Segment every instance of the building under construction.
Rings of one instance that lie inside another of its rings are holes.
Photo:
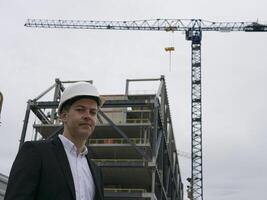
[[[4,198],[5,193],[7,185],[8,179],[9,178],[5,175],[0,173],[0,200],[3,200]]]
[[[104,105],[98,113],[98,123],[92,136],[88,141],[91,157],[102,169],[104,180],[105,199],[112,200],[124,199],[127,200],[168,200],[183,200],[183,187],[175,142],[165,81],[163,76],[157,79],[144,79],[126,80],[125,94],[119,95],[102,95],[105,100]],[[61,81],[57,78],[54,84],[36,98],[28,101],[20,143],[20,147],[27,140],[39,140],[54,137],[63,132],[63,127],[58,118],[57,113],[57,107],[62,92],[67,85],[76,81]],[[156,85],[154,92],[134,93],[131,92],[131,85],[137,82],[139,83],[144,82]],[[28,124],[33,124],[33,131],[27,131]],[[34,116],[30,115],[32,112]]]

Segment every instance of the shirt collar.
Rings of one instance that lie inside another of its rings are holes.
[[[59,135],[59,137],[61,141],[62,142],[65,149],[67,151],[71,153],[75,153],[75,154],[77,153],[77,149],[73,142],[71,141],[63,135]],[[86,146],[84,145],[83,151],[79,154],[82,156],[84,156],[88,154],[88,150]]]

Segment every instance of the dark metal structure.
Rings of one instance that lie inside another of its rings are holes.
[[[4,197],[7,185],[8,179],[9,178],[5,175],[1,173],[0,174],[0,200],[4,200]]]
[[[3,102],[3,95],[0,91],[0,121],[1,119],[1,113]],[[1,125],[1,120],[0,123]]]
[[[104,21],[82,20],[58,20],[36,19],[28,19],[24,26],[30,27],[43,28],[56,28],[79,29],[96,29],[115,30],[160,31],[184,31],[186,34],[186,39],[191,41],[192,54],[191,97],[191,119],[192,126],[191,135],[191,149],[192,159],[190,185],[190,198],[196,200],[203,200],[203,182],[202,149],[202,112],[201,89],[201,49],[202,31],[214,31],[229,32],[234,31],[257,32],[267,32],[267,25],[256,22],[215,22],[198,19],[163,19],[147,20],[125,21]]]
[[[125,94],[117,95],[102,95],[106,100],[98,115],[98,121],[94,133],[88,141],[90,148],[90,155],[101,168],[103,172],[105,192],[105,199],[112,200],[116,200],[120,199],[129,200],[133,199],[140,200],[183,200],[183,185],[181,180],[181,176],[172,124],[165,80],[163,75],[159,78],[153,79],[130,79],[126,81],[126,85]],[[26,138],[28,125],[31,120],[30,113],[34,113],[37,120],[33,123],[34,134],[31,138],[34,140],[50,139],[63,132],[63,127],[57,116],[57,109],[58,103],[65,86],[71,81],[61,81],[57,78],[54,84],[36,98],[28,101],[20,143],[21,146],[24,143]],[[130,85],[137,82],[147,82],[153,85],[157,84],[155,92],[133,94]],[[52,101],[42,101],[41,99],[50,94]]]

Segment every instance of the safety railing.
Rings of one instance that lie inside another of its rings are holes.
[[[92,159],[93,161],[98,162],[108,162],[119,163],[123,163],[121,162],[125,163],[129,163],[131,162],[140,163],[145,161],[142,159]]]
[[[146,191],[145,189],[137,188],[104,188],[104,191],[107,192],[129,192],[127,193],[134,192],[146,192]]]
[[[126,139],[122,138],[106,138],[104,139],[89,139],[89,144],[127,144],[129,143]],[[130,138],[131,141],[136,144],[148,144],[148,140],[146,140],[143,138]]]
[[[127,113],[126,123],[147,123],[151,122],[151,110],[128,110]]]
[[[135,118],[130,118],[132,119],[127,118],[129,119],[126,119],[126,123],[149,123],[150,121],[150,119]]]

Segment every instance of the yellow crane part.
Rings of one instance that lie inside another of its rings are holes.
[[[165,50],[166,52],[170,51],[168,52],[175,51],[175,48],[173,47],[166,47]]]

